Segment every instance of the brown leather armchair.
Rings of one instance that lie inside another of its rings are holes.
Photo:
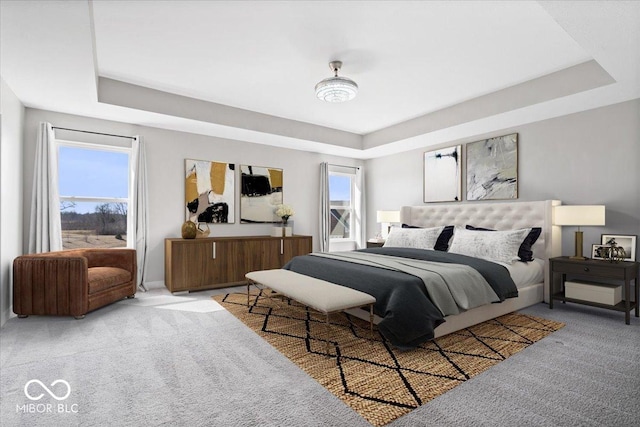
[[[13,261],[13,311],[20,317],[31,315],[70,315],[81,319],[86,313],[126,297],[134,298],[137,287],[137,264],[136,251],[132,249],[104,249],[91,248],[58,251],[20,256]]]

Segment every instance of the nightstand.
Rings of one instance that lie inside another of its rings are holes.
[[[553,309],[554,300],[575,303],[625,312],[625,323],[629,326],[631,310],[635,308],[635,317],[639,317],[639,297],[638,274],[640,263],[627,261],[616,263],[605,261],[588,259],[584,260],[576,260],[569,257],[556,257],[549,260],[550,289],[549,308]],[[565,283],[568,277],[588,280],[590,285],[602,285],[603,287],[612,282],[623,282],[624,300],[614,305],[567,297]],[[631,281],[634,281],[635,295],[634,301],[631,301]],[[556,279],[560,276],[559,287]],[[605,280],[608,284],[602,283]]]
[[[383,241],[379,241],[371,242],[373,241],[368,241],[366,243],[366,247],[368,248],[372,248],[381,247],[383,246],[385,242]]]

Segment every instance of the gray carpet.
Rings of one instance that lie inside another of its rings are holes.
[[[365,426],[369,424],[224,310],[206,312],[212,292],[200,292],[172,298],[164,288],[139,294],[136,300],[120,302],[91,313],[84,320],[35,316],[24,319],[11,318],[0,332],[0,423],[4,426],[104,426],[108,425],[131,426]],[[632,316],[632,325],[627,326],[621,313],[568,304],[549,310],[546,305],[539,304],[522,312],[565,322],[566,327],[396,421],[388,426],[636,426],[640,417],[640,320]],[[57,402],[40,384],[32,383],[28,389],[30,396],[44,395],[40,400],[32,401],[25,396],[25,383],[37,378],[59,398],[67,391],[63,384],[51,385],[57,378],[69,382],[71,393],[67,399]],[[184,301],[198,304],[181,306],[174,303]]]

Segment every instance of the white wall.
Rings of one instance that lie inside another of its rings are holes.
[[[293,217],[295,234],[313,235],[314,248],[318,250],[319,166],[322,161],[351,166],[361,165],[362,161],[250,143],[108,121],[27,108],[25,123],[25,172],[24,176],[25,194],[25,221],[30,210],[30,199],[34,154],[37,128],[39,121],[48,121],[55,126],[125,135],[141,135],[147,144],[150,212],[150,247],[149,267],[146,281],[150,282],[164,280],[164,238],[179,237],[181,226],[184,221],[184,159],[189,158],[282,168],[284,172],[284,203],[292,205],[296,213]],[[211,225],[211,236],[254,235],[270,234],[271,226],[262,224],[239,224],[239,198],[236,196],[236,224]],[[23,236],[26,243],[28,229]],[[241,185],[237,176],[236,186]]]
[[[1,190],[0,205],[0,327],[8,320],[12,312],[12,262],[14,258],[22,254],[23,246],[21,232],[23,226],[22,171],[22,144],[25,109],[3,79],[0,79],[0,129],[0,186]]]
[[[518,168],[518,200],[527,201],[553,199],[559,199],[565,204],[604,204],[606,208],[606,227],[584,227],[584,251],[590,253],[592,243],[600,243],[601,233],[640,235],[640,99],[512,128],[497,130],[491,133],[454,141],[434,147],[419,149],[382,158],[368,160],[365,165],[368,175],[367,185],[368,237],[372,237],[379,228],[375,221],[375,210],[398,210],[401,205],[423,205],[423,152],[435,149],[515,132],[519,133]],[[563,227],[563,254],[574,254],[574,227]],[[466,199],[466,189],[463,182],[463,199]]]

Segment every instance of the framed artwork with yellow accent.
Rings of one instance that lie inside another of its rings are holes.
[[[240,165],[241,178],[240,219],[240,223],[277,223],[281,222],[281,218],[277,217],[275,210],[277,206],[283,203],[283,169],[258,166]]]
[[[235,199],[235,164],[203,160],[185,159],[185,205],[186,219],[196,223],[234,223]]]

